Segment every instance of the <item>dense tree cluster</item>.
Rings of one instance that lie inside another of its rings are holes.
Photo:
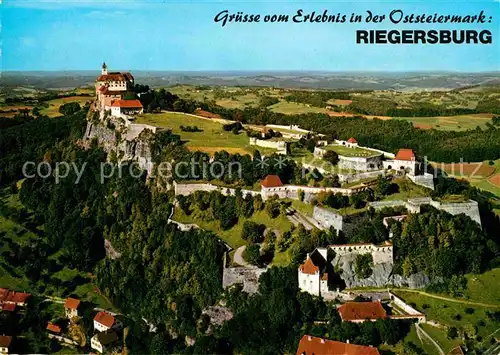
[[[20,124],[13,126],[0,129],[0,150],[2,153],[0,157],[0,185],[5,185],[23,178],[22,171],[23,164],[26,162],[39,162],[50,149],[60,140],[68,138],[76,139],[82,137],[84,131],[85,123],[84,119],[86,112],[83,110],[71,116],[61,119],[57,119],[45,117],[33,120],[29,118],[23,119],[18,119]]]
[[[63,104],[59,108],[59,113],[63,114],[64,115],[71,115],[77,112],[81,109],[80,104],[77,102],[71,102]]]

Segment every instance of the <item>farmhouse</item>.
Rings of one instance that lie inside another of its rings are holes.
[[[64,305],[65,313],[66,317],[70,319],[74,317],[78,316],[78,308],[80,304],[80,300],[73,298],[67,298]]]
[[[11,291],[7,289],[0,288],[0,305],[13,304],[17,306],[23,306],[26,304],[26,300],[32,295],[28,293],[23,293],[19,292]]]
[[[46,329],[47,330],[55,334],[60,334],[62,330],[60,326],[52,323],[50,322],[48,322]]]
[[[379,319],[383,319],[387,318],[387,314],[380,301],[378,299],[377,301],[367,302],[348,302],[343,304],[337,308],[339,314],[340,314],[342,321],[348,322],[361,323],[368,321],[375,321]]]
[[[306,334],[300,340],[296,355],[334,355],[332,354],[341,355],[378,355],[380,354],[376,347],[368,346],[364,346],[347,343],[339,342],[312,336]]]
[[[94,330],[98,332],[103,332],[112,328],[116,326],[116,322],[114,317],[110,314],[106,312],[102,311],[99,311],[94,318]]]
[[[7,354],[9,353],[9,349],[12,339],[12,337],[8,336],[0,335],[0,354]]]
[[[111,346],[119,340],[119,339],[116,333],[112,330],[107,330],[94,335],[91,339],[91,348],[101,353],[103,353]]]

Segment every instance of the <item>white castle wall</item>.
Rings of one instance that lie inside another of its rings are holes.
[[[186,196],[191,194],[197,191],[204,191],[208,192],[215,191],[219,191],[223,195],[229,195],[234,196],[237,189],[231,188],[222,187],[208,183],[187,183],[185,184],[181,183],[173,182],[174,187],[175,195],[182,195]],[[260,191],[246,190],[242,189],[241,192],[243,196],[250,195],[254,196],[256,195],[260,195]]]
[[[258,146],[266,148],[276,149],[280,154],[286,154],[287,152],[287,142],[283,141],[263,140],[251,137],[250,139],[249,137],[249,144],[251,145]]]
[[[379,170],[382,166],[382,154],[378,155],[369,157],[351,157],[339,155],[338,167],[342,169],[351,169],[355,170],[364,171]],[[315,147],[313,155],[317,157],[323,157],[325,153],[326,155],[327,149],[319,147]]]
[[[421,206],[427,204],[432,206],[437,209],[443,210],[453,215],[464,214],[480,225],[481,225],[481,222],[478,204],[475,200],[470,200],[466,202],[448,203],[442,203],[438,201],[434,201],[430,197],[418,198],[409,199],[406,201],[401,200],[389,201],[382,201],[370,202],[368,205],[376,209],[381,209],[385,207],[393,207],[402,206],[412,213],[420,213]]]
[[[384,245],[378,246],[371,244],[354,244],[352,245],[331,245],[330,247],[336,254],[336,258],[341,256],[350,255],[357,255],[370,254],[372,255],[374,264],[389,263],[393,263],[393,245]]]
[[[423,175],[410,175],[412,174],[407,175],[409,179],[417,185],[423,186],[432,189],[433,191],[435,187],[434,184],[434,177],[432,174],[428,173],[424,173]]]

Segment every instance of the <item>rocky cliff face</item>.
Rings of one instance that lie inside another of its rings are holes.
[[[347,255],[336,255],[332,262],[335,270],[340,270],[340,278],[345,282],[346,288],[365,287],[382,287],[390,285],[400,287],[419,288],[423,288],[430,284],[430,279],[425,274],[421,273],[414,274],[407,277],[401,276],[403,275],[392,274],[393,268],[393,262],[388,262],[378,263],[373,266],[373,273],[369,278],[363,279],[358,278],[355,271],[355,260],[356,254],[349,254]]]
[[[151,173],[153,166],[150,140],[153,133],[146,129],[132,139],[127,133],[129,128],[118,121],[110,119],[106,119],[102,121],[94,120],[88,120],[84,141],[90,141],[95,138],[103,149],[108,153],[115,152],[119,162],[130,161],[134,161],[138,163],[139,167]]]

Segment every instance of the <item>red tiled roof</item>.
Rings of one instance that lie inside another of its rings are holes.
[[[300,269],[302,273],[313,275],[319,272],[319,267],[315,265],[314,264],[310,257],[307,257],[307,258],[304,264],[300,265]]]
[[[338,312],[339,312],[343,321],[369,320],[386,318],[387,316],[386,312],[379,301],[375,301],[371,302],[348,302],[342,305],[338,308]]]
[[[48,330],[55,333],[61,333],[61,327],[57,325],[50,322],[48,322],[48,324],[46,328]]]
[[[11,336],[6,336],[0,335],[0,347],[6,347],[8,348],[11,342],[12,338]]]
[[[80,300],[73,298],[67,298],[64,305],[65,308],[73,309],[77,309],[80,303]]]
[[[8,290],[8,289],[1,288],[0,291],[0,301],[6,302],[9,303],[21,304],[25,302],[31,295],[32,294],[27,293],[17,292]]]
[[[350,138],[349,138],[347,142],[350,143],[358,143],[356,139],[352,137]]]
[[[115,322],[115,321],[114,317],[111,314],[101,311],[99,312],[98,312],[94,318],[94,320],[103,325],[107,327],[112,327]]]
[[[138,100],[114,100],[111,105],[112,107],[129,108],[141,108],[143,107],[140,101]]]
[[[105,89],[101,91],[101,94],[104,95],[109,95],[107,96],[114,95],[121,95],[125,94],[125,91],[113,90],[109,90],[109,88],[105,88]]]
[[[261,185],[267,188],[278,187],[284,186],[281,180],[278,175],[267,175],[263,181],[262,179]]]
[[[300,341],[296,355],[381,355],[375,347],[364,346],[334,341],[312,336],[304,335]]]
[[[129,73],[128,72],[124,73],[116,72],[112,72],[104,75],[100,75],[96,80],[97,81],[132,81],[134,80],[133,76]]]
[[[15,311],[16,307],[16,304],[11,303],[7,303],[2,306],[2,311],[12,312]]]
[[[394,159],[395,160],[403,160],[410,161],[415,160],[415,155],[412,149],[400,149],[396,155]]]

